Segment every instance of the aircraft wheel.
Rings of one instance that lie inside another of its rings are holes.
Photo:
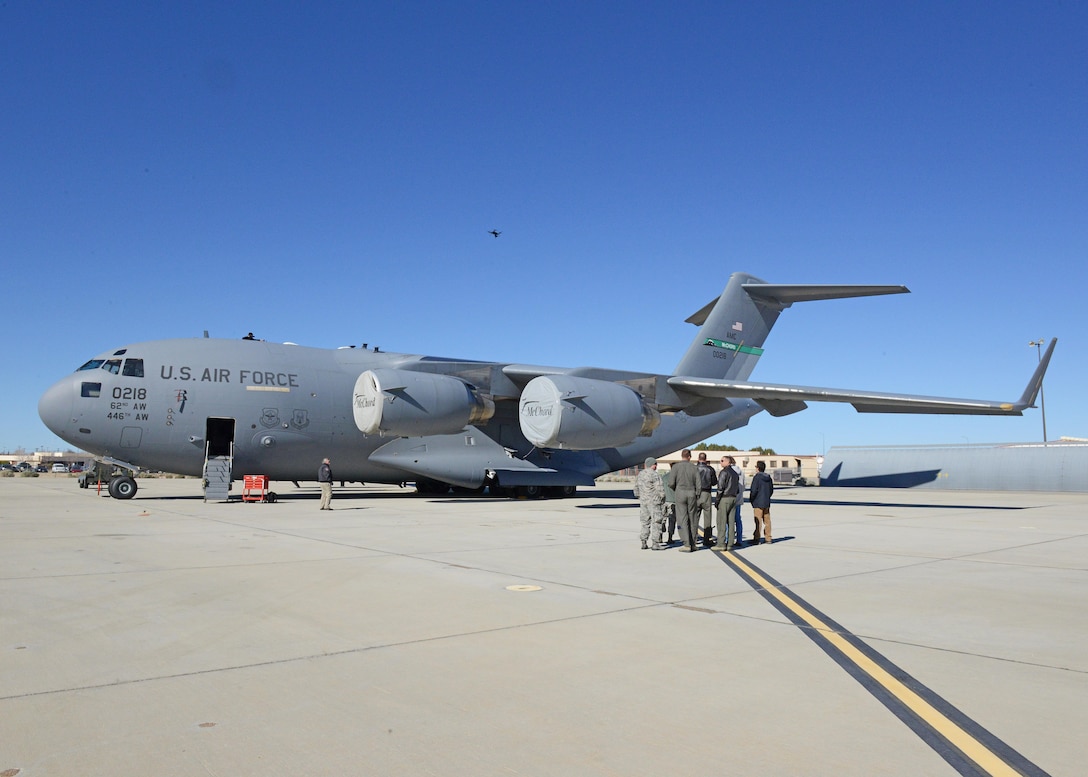
[[[111,479],[108,489],[111,496],[117,499],[131,499],[136,493],[138,489],[136,482],[132,477],[126,476]]]
[[[545,490],[545,494],[550,497],[557,497],[564,498],[573,496],[576,492],[576,486],[557,486],[555,487],[550,487]]]
[[[265,502],[270,503],[275,503],[277,500],[277,496],[275,492],[267,492],[265,496]]]
[[[537,499],[542,496],[543,490],[541,486],[537,485],[526,486],[518,487],[517,492],[517,496],[529,499]]]

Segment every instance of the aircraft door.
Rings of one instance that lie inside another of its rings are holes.
[[[209,457],[220,456],[230,456],[232,452],[232,446],[235,434],[235,418],[215,418],[209,417],[206,421],[206,437]]]
[[[142,438],[142,429],[138,427],[125,426],[122,430],[120,441],[121,448],[132,449],[139,448]]]

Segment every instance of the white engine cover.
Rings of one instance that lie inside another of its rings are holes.
[[[636,392],[624,385],[603,381],[564,375],[550,375],[533,378],[522,392],[519,404],[520,427],[527,440],[538,447],[583,450],[620,446],[633,442],[637,436],[649,434],[660,422],[660,416],[656,410],[647,406]]]
[[[486,422],[495,413],[492,399],[479,394],[474,387],[455,377],[406,370],[378,369],[363,372],[357,379],[353,394],[353,416],[357,427],[366,434],[380,433],[406,437],[456,433],[471,424]]]

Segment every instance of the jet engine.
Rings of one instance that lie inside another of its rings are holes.
[[[457,433],[468,425],[484,423],[493,416],[495,408],[491,398],[482,394],[473,386],[455,377],[404,370],[377,369],[363,372],[356,381],[353,393],[353,415],[357,427],[366,434],[380,433],[405,437],[436,435]]]
[[[621,384],[565,375],[537,376],[527,384],[521,395],[519,406],[520,427],[527,440],[538,447],[583,450],[620,446],[633,442],[636,437],[649,435],[660,423],[660,413],[645,403],[638,393]]]

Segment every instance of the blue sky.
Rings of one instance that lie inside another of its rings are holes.
[[[670,373],[697,331],[683,320],[719,293],[734,270],[751,272],[772,283],[905,283],[912,295],[795,304],[779,320],[753,377],[774,382],[990,399],[1018,398],[1038,358],[1030,339],[1060,338],[1045,386],[1047,435],[1088,437],[1085,302],[1088,234],[1088,6],[1077,3],[728,3],[724,2],[386,3],[93,3],[6,1],[0,8],[0,250],[6,266],[0,291],[7,327],[0,449],[65,447],[37,420],[36,400],[49,385],[100,351],[134,341],[183,336],[257,337],[325,347],[367,342],[384,350],[553,365],[589,365]],[[837,445],[999,442],[1042,439],[1039,411],[1018,419],[856,414],[849,405],[822,405],[779,420],[760,414],[749,426],[714,440],[808,454]]]

